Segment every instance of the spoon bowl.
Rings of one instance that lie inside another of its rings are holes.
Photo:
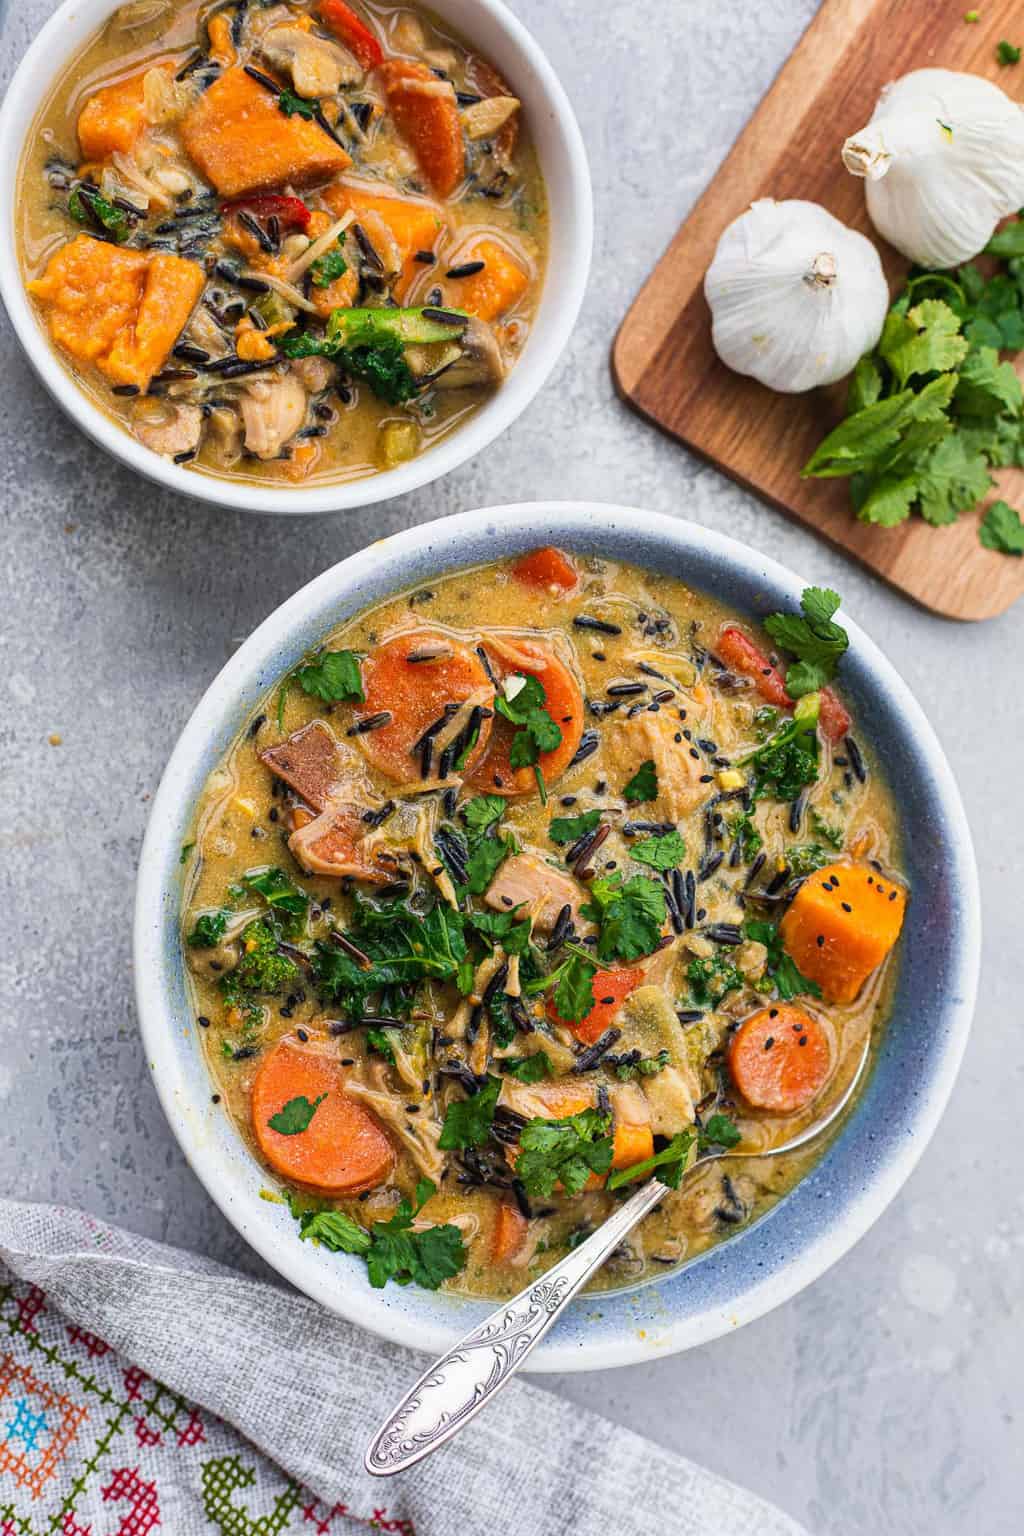
[[[407,1470],[451,1439],[506,1386],[574,1297],[634,1227],[660,1203],[670,1187],[655,1177],[647,1181],[582,1244],[470,1331],[421,1375],[372,1439],[363,1461],[369,1474],[388,1476]],[[789,1154],[821,1136],[838,1121],[850,1103],[865,1072],[870,1055],[871,1037],[866,1037],[855,1068],[840,1094],[813,1122],[783,1143],[751,1152],[713,1146],[682,1171],[680,1182],[712,1161],[740,1158],[749,1160]]]

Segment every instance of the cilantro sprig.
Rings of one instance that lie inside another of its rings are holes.
[[[282,1135],[291,1136],[304,1133],[308,1129],[319,1106],[328,1095],[322,1092],[312,1102],[303,1094],[288,1100],[279,1110],[269,1117],[268,1122],[269,1127]]]
[[[533,767],[542,804],[547,804],[546,786],[539,764],[540,754],[554,751],[562,742],[562,730],[545,707],[546,693],[538,679],[529,675],[515,674],[505,680],[504,691],[496,694],[495,710],[514,725],[520,727],[513,736],[509,753],[509,763],[512,768]]]
[[[775,990],[782,1001],[790,1001],[801,994],[821,998],[821,988],[817,983],[805,977],[785,949],[777,926],[773,922],[758,920],[748,920],[743,927],[747,938],[765,945],[767,952],[765,979],[762,990]]]
[[[663,885],[646,876],[637,875],[624,882],[619,873],[609,877],[597,877],[590,884],[591,901],[582,908],[582,915],[598,923],[599,932],[596,955],[600,961],[629,963],[652,953],[658,947],[667,912]]]
[[[849,638],[845,630],[833,620],[842,600],[833,590],[810,587],[804,590],[801,597],[802,616],[778,612],[765,619],[764,628],[780,647],[798,658],[797,662],[789,667],[786,674],[786,690],[795,699],[821,690],[835,677],[837,668],[849,645]]]
[[[575,1195],[583,1188],[592,1173],[603,1175],[610,1169],[613,1149],[610,1117],[591,1108],[564,1119],[533,1119],[523,1128],[520,1138],[520,1155],[516,1164],[516,1172],[529,1198],[549,1198],[558,1183],[566,1195]]]
[[[496,1106],[502,1084],[499,1078],[488,1076],[486,1084],[475,1093],[463,1100],[455,1101],[448,1106],[438,1145],[442,1150],[453,1150],[482,1146],[489,1136]]]
[[[890,310],[877,347],[860,360],[850,380],[846,416],[817,448],[802,473],[811,478],[848,477],[857,518],[881,526],[895,526],[915,512],[937,527],[950,524],[985,498],[992,484],[991,469],[1024,463],[1024,393],[1012,363],[1000,359],[1000,351],[1024,349],[1024,221],[1017,219],[994,234],[985,253],[1006,265],[988,276],[972,263],[951,272],[914,271]],[[1012,534],[1007,548],[986,518],[978,528],[983,545],[1016,554]]]
[[[460,1229],[452,1224],[437,1225],[413,1232],[412,1224],[437,1187],[427,1178],[417,1183],[414,1204],[403,1197],[390,1220],[365,1228],[344,1212],[332,1210],[308,1211],[300,1216],[300,1235],[304,1240],[318,1242],[331,1251],[341,1251],[361,1256],[365,1259],[371,1286],[382,1289],[390,1279],[403,1286],[411,1282],[433,1291],[464,1267],[468,1255]]]
[[[324,651],[295,672],[295,679],[306,694],[328,702],[365,702],[360,669],[360,656],[351,650]]]

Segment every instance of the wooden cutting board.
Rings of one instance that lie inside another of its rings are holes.
[[[747,488],[756,491],[934,612],[965,621],[999,615],[1024,592],[1024,560],[985,550],[977,540],[977,514],[965,514],[949,528],[932,528],[917,517],[893,530],[859,524],[851,512],[847,481],[801,481],[798,470],[842,413],[845,385],[801,395],[779,395],[724,368],[714,353],[702,281],[723,228],[758,197],[799,198],[819,202],[845,223],[873,236],[893,287],[908,265],[870,229],[861,181],[843,170],[839,154],[844,139],[868,122],[883,84],[915,68],[938,65],[994,78],[1014,99],[1024,98],[1024,64],[1000,68],[995,57],[999,39],[1024,44],[1024,7],[1012,0],[980,0],[980,23],[965,24],[966,0],[826,0],[723,165],[646,283],[619,331],[612,355],[617,388],[638,410]],[[998,496],[1024,508],[1024,470],[1000,471]]]

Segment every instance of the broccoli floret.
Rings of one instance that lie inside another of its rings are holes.
[[[695,1005],[704,1008],[717,1008],[728,993],[744,986],[744,980],[740,972],[721,955],[717,954],[706,958],[696,957],[688,963],[687,974]]]
[[[251,1001],[251,994],[273,994],[298,977],[298,968],[292,959],[278,951],[278,938],[273,928],[265,920],[256,920],[247,925],[240,937],[241,957],[235,969],[221,980],[221,989],[228,1004],[243,1005]]]

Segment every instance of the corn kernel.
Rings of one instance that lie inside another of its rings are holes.
[[[731,768],[720,770],[716,775],[716,780],[719,789],[725,791],[740,789],[744,786],[745,780],[743,775],[738,769]]]
[[[231,802],[233,807],[251,819],[256,817],[258,810],[258,806],[252,799],[242,796],[235,796]]]

